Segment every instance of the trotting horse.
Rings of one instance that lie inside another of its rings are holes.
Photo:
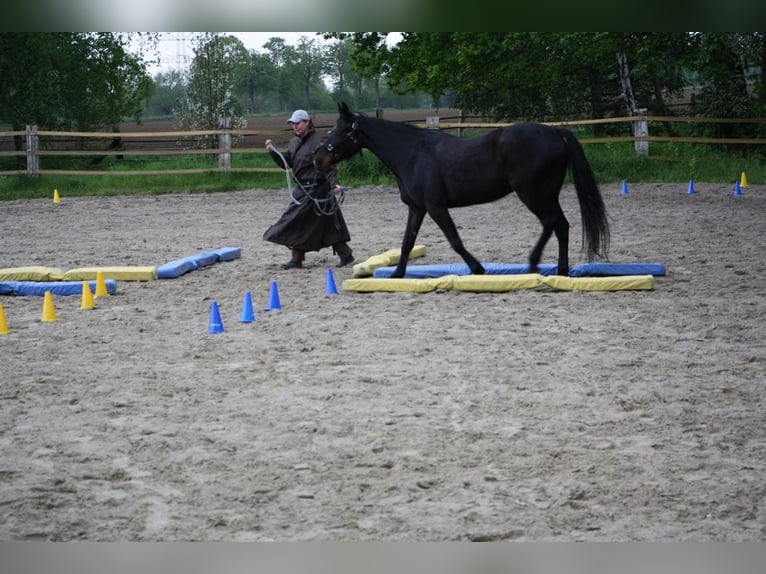
[[[533,123],[513,124],[473,138],[460,138],[443,132],[353,113],[343,101],[338,107],[340,115],[333,129],[315,154],[315,165],[324,170],[366,148],[378,157],[396,177],[402,201],[408,206],[409,212],[398,265],[390,277],[403,278],[409,257],[426,213],[437,223],[452,247],[463,259],[473,274],[484,274],[484,267],[464,246],[448,209],[490,202],[514,192],[543,225],[542,233],[529,256],[529,272],[537,272],[543,249],[554,232],[558,242],[558,275],[569,275],[568,252],[569,224],[559,204],[559,196],[567,170],[570,167],[581,212],[584,246],[589,260],[607,255],[609,239],[609,228],[604,204],[595,177],[579,142],[570,130]]]

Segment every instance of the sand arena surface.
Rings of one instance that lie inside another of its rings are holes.
[[[42,297],[1,297],[11,334],[0,336],[0,540],[256,540],[260,541],[679,540],[763,541],[766,536],[765,303],[763,269],[766,246],[766,186],[751,185],[732,198],[730,185],[695,184],[695,196],[682,184],[631,185],[626,197],[617,185],[602,185],[612,227],[612,262],[664,262],[668,272],[651,291],[582,293],[539,289],[498,294],[453,292],[324,295],[326,270],[336,259],[329,250],[309,254],[304,270],[282,271],[288,249],[261,241],[262,234],[287,205],[285,190],[141,197],[68,198],[64,187],[60,205],[47,200],[0,202],[0,267],[43,265],[64,269],[103,265],[157,265],[204,250],[240,246],[243,256],[169,280],[118,283],[117,293],[82,311],[79,296],[54,297],[58,321],[41,323]],[[540,226],[514,195],[494,204],[452,210],[467,248],[483,261],[524,262]],[[392,187],[350,189],[344,208],[357,261],[399,245],[407,213]],[[421,263],[458,262],[436,225],[427,218],[418,240],[429,249]],[[580,216],[572,187],[562,191],[562,204],[571,224],[571,263],[580,263]],[[217,300],[226,332],[207,334],[210,301]],[[238,322],[245,291],[252,291],[257,322]],[[278,281],[282,312],[264,312],[272,280]],[[339,289],[351,268],[333,271]],[[555,239],[545,251],[544,261],[554,261]]]

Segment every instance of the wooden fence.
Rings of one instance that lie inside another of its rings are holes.
[[[30,125],[25,131],[0,131],[0,142],[7,144],[21,138],[25,143],[23,151],[0,149],[0,156],[26,157],[26,169],[0,170],[0,175],[73,175],[82,176],[105,175],[164,175],[208,173],[217,169],[209,167],[178,169],[110,169],[45,169],[43,158],[59,156],[80,157],[92,157],[95,165],[107,156],[123,157],[194,156],[215,155],[218,159],[218,172],[282,172],[278,167],[234,167],[233,156],[266,153],[262,143],[267,137],[280,138],[286,142],[292,134],[287,130],[265,130],[231,129],[184,131],[102,132],[53,131],[39,130]],[[766,123],[766,119],[746,119],[652,116],[640,116],[557,122],[547,122],[551,125],[571,127],[588,125],[629,123],[631,128],[624,130],[634,135],[580,138],[582,144],[595,144],[613,142],[633,142],[637,154],[647,154],[650,142],[668,142],[740,145],[765,145],[766,138],[733,138],[654,136],[648,135],[649,122],[743,123]],[[426,128],[452,131],[462,136],[466,130],[487,130],[510,125],[506,123],[474,122],[442,122],[434,115],[414,124]],[[202,140],[217,142],[214,146],[200,146]],[[320,131],[332,126],[317,126]],[[92,149],[100,143],[103,149]],[[91,145],[83,144],[90,139]]]

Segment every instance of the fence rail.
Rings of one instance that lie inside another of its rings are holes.
[[[26,169],[0,170],[0,175],[73,175],[82,176],[105,175],[177,175],[215,172],[262,173],[281,172],[278,167],[234,167],[231,160],[235,156],[267,153],[263,147],[253,147],[246,144],[256,137],[291,137],[291,132],[284,130],[230,129],[182,131],[93,132],[38,130],[30,125],[24,131],[0,131],[0,137],[25,142],[25,149],[5,151],[0,150],[0,157],[26,157]],[[631,136],[588,137],[579,139],[584,144],[598,144],[614,142],[634,142],[636,153],[648,153],[649,142],[667,142],[738,145],[765,145],[766,138],[695,137],[687,136],[648,136],[648,123],[654,122],[718,123],[723,124],[766,123],[766,118],[740,119],[640,115],[636,116],[555,122],[544,122],[551,125],[568,127],[626,123],[632,124]],[[137,157],[166,156],[206,156],[218,156],[218,167],[170,169],[121,169],[115,170],[93,169],[46,169],[40,166],[44,157],[92,157],[96,158],[133,156]],[[440,122],[438,117],[428,117],[422,122],[410,122],[419,127],[449,131],[457,130],[461,136],[466,129],[486,130],[504,127],[509,123],[477,122]],[[86,140],[107,140],[111,143],[104,149],[74,149],[76,141],[82,148]],[[200,138],[218,142],[216,147],[199,147]],[[133,149],[124,148],[124,140],[134,140]]]

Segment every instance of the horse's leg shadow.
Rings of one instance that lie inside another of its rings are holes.
[[[436,222],[448,240],[453,250],[461,256],[470,269],[473,274],[484,274],[485,270],[481,263],[471,254],[467,250],[464,246],[453,220],[447,208],[439,206],[429,205],[427,210],[432,219]]]
[[[402,242],[400,257],[396,267],[394,271],[391,275],[392,278],[403,278],[405,274],[406,268],[410,254],[414,246],[418,234],[423,222],[425,215],[425,210],[420,210],[410,207],[409,210],[405,233]]]

